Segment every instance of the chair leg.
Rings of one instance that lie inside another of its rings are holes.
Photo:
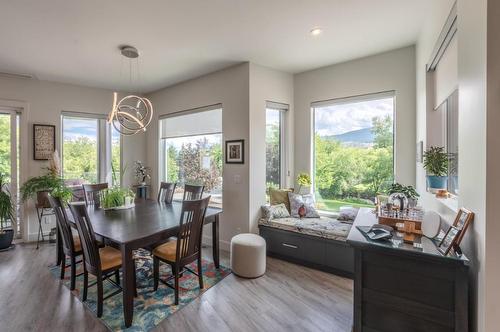
[[[71,280],[70,289],[73,290],[75,289],[76,283],[76,259],[74,255],[72,255],[71,258]]]
[[[85,262],[84,265],[84,271],[83,290],[82,301],[86,301],[87,300],[88,286],[88,271],[87,273],[85,266]]]
[[[120,273],[118,268],[117,271],[116,269],[114,273],[115,275],[115,281],[119,286],[120,284]]]
[[[97,276],[97,317],[101,318],[103,311],[103,287],[102,276]]]
[[[134,297],[137,297],[138,296],[137,289],[137,285],[136,268],[136,262],[134,259],[134,271],[133,276],[134,292]]]
[[[178,305],[179,303],[179,266],[176,264],[173,270],[174,270],[175,286],[174,284],[175,294],[175,305]]]
[[[202,289],[204,288],[203,282],[203,278],[202,263],[201,255],[199,255],[197,263],[198,277],[199,284],[199,288]]]
[[[158,288],[159,278],[159,260],[158,258],[153,256],[153,267],[154,285],[154,290],[155,292]]]
[[[60,278],[61,280],[64,279],[65,273],[66,261],[66,257],[67,256],[63,255],[62,262],[60,268],[61,268],[60,273]]]

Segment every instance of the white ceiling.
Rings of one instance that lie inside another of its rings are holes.
[[[295,73],[414,44],[429,12],[435,0],[182,0],[177,1],[157,0],[17,0],[0,0],[0,71],[33,74],[39,79],[114,89],[152,91],[244,61],[248,61],[288,72]],[[124,44],[132,44],[140,50],[140,88],[130,87],[128,77],[128,62],[123,62],[117,46]],[[310,36],[309,31],[318,25],[324,32],[318,37]]]

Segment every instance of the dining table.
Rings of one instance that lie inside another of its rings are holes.
[[[169,204],[141,198],[135,200],[135,206],[129,209],[113,210],[106,210],[90,205],[86,208],[95,234],[104,239],[112,245],[120,249],[122,257],[122,271],[123,309],[125,326],[130,327],[133,320],[134,282],[135,265],[133,259],[133,251],[138,249],[155,245],[177,234],[179,226],[182,208],[182,202],[173,202]],[[215,267],[219,269],[219,217],[223,210],[219,208],[209,207],[206,212],[204,224],[212,224],[212,253]],[[62,263],[64,255],[62,251],[62,241],[58,235],[57,248],[58,264]],[[74,224],[73,216],[68,212],[68,218],[70,223]]]

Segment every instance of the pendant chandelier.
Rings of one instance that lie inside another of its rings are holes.
[[[108,121],[121,135],[130,136],[141,132],[145,132],[153,117],[153,107],[151,102],[149,99],[135,95],[128,95],[120,99],[117,92],[113,92],[113,105],[108,117]],[[121,54],[129,60],[130,84],[132,80],[132,65],[133,59],[136,59],[137,71],[137,76],[139,76],[139,64],[138,60],[139,54],[138,50],[134,47],[130,46],[124,46],[120,48]]]

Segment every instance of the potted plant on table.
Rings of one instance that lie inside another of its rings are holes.
[[[14,208],[10,193],[6,187],[7,183],[6,181],[7,175],[3,173],[0,173],[0,251],[11,247],[14,234],[14,229],[5,227],[6,222],[9,221],[13,224],[14,218]]]
[[[103,195],[102,197],[101,204],[104,210],[119,209],[125,209],[134,207],[134,202],[135,194],[129,189],[124,189],[117,187],[112,187],[114,188],[107,189],[103,191]]]
[[[427,172],[427,184],[429,189],[447,189],[447,180],[449,156],[444,150],[444,147],[431,147],[426,151],[424,153],[424,167]]]
[[[394,193],[400,193],[404,194],[407,198],[408,200],[408,204],[410,207],[414,207],[417,205],[418,199],[420,196],[417,192],[414,187],[410,185],[406,186],[399,183],[393,183],[389,189],[388,194],[390,195]]]

